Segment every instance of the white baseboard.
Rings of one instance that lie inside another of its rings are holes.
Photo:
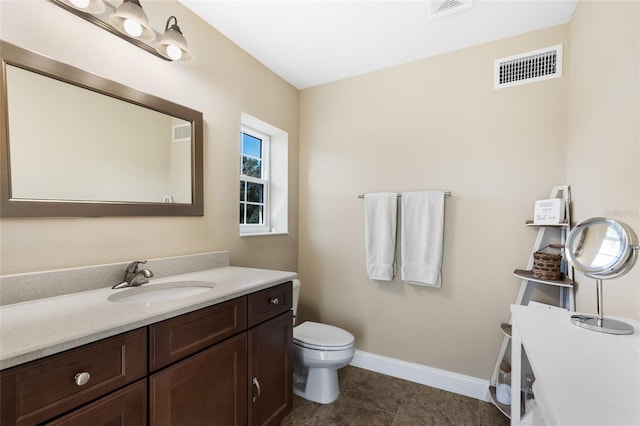
[[[448,371],[378,355],[358,350],[356,350],[354,357],[350,365],[361,368],[395,377],[417,383],[429,386],[488,402],[490,401],[489,390],[489,381],[476,378]]]

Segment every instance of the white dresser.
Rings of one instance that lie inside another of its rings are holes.
[[[634,334],[625,336],[600,333],[577,327],[570,323],[571,312],[559,309],[550,309],[517,305],[512,305],[512,384],[511,425],[519,425],[521,421],[520,391],[521,387],[521,349],[524,348],[536,378],[534,389],[535,399],[546,425],[640,425],[640,321],[624,319],[635,327]]]

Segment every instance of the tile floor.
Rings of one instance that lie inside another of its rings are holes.
[[[509,425],[508,419],[501,414],[496,407],[489,403],[422,385],[354,367],[348,366],[339,370],[340,397],[333,403],[326,405],[310,402],[294,395],[293,412],[283,420],[282,425],[337,426],[341,425],[356,426],[360,425],[367,426],[470,425],[495,426]]]

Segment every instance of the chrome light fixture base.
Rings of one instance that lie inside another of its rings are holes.
[[[610,334],[621,335],[634,334],[634,327],[627,323],[609,318],[599,318],[598,316],[586,315],[571,315],[571,323],[579,327],[598,332]]]

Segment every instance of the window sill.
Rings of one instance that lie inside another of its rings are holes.
[[[283,235],[287,235],[290,233],[286,232],[259,232],[257,233],[242,233],[241,232],[240,237],[244,237],[263,236],[270,236]]]

